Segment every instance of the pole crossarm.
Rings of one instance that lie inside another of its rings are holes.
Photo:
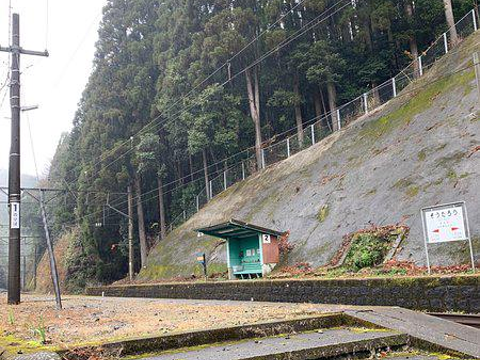
[[[130,216],[127,214],[115,208],[109,204],[107,202],[106,206],[112,210],[123,216],[128,219],[130,219]]]
[[[0,46],[0,52],[17,53],[27,55],[49,57],[49,53],[47,50],[43,51],[39,51],[27,50],[20,47],[13,46],[5,47]]]

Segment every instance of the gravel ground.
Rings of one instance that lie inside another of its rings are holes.
[[[20,341],[39,340],[39,333],[35,334],[35,329],[45,328],[48,341],[53,345],[68,345],[91,341],[97,341],[130,337],[166,334],[271,321],[303,317],[336,310],[338,307],[326,307],[319,310],[319,305],[301,304],[282,304],[243,302],[207,301],[118,298],[98,298],[75,296],[65,296],[63,299],[64,311],[56,311],[53,296],[24,295],[20,306],[7,306],[5,294],[0,294],[0,338],[10,336]]]

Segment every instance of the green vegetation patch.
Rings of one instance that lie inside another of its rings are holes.
[[[351,270],[358,271],[363,268],[372,267],[379,265],[382,263],[389,249],[389,243],[384,239],[373,234],[359,234],[354,236],[352,245],[345,261],[345,266]]]
[[[377,227],[373,226],[372,227],[358,231],[358,232],[350,235],[350,246],[344,262],[343,268],[348,271],[358,271],[365,268],[372,268],[382,264],[395,239],[403,232],[408,231],[405,227],[397,226]]]
[[[405,104],[395,111],[387,115],[370,122],[364,127],[360,133],[360,139],[367,139],[374,140],[379,138],[384,135],[388,134],[400,126],[410,124],[414,117],[422,113],[432,107],[434,101],[440,94],[445,93],[456,87],[470,87],[469,83],[474,79],[474,71],[466,71],[459,75],[455,74],[444,78],[429,85],[424,89],[420,89],[414,93],[412,98]]]
[[[327,218],[330,212],[330,208],[329,205],[325,205],[321,207],[317,214],[317,218],[320,223],[323,223]]]

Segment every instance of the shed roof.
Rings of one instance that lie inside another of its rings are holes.
[[[216,225],[204,228],[196,229],[195,231],[208,235],[224,239],[229,238],[246,238],[260,234],[267,234],[275,236],[281,236],[285,233],[273,230],[250,224],[238,220],[232,219],[230,221]]]

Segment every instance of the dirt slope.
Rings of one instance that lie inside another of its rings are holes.
[[[66,265],[68,254],[69,245],[74,241],[74,238],[79,235],[74,231],[65,234],[59,238],[54,247],[54,252],[57,264],[57,269],[59,277],[59,281],[62,292],[65,292],[67,268]],[[48,253],[45,252],[37,268],[37,274],[36,291],[40,293],[54,293],[50,269]]]
[[[480,50],[480,34],[477,33],[439,63],[422,79],[374,114],[359,120],[320,143],[282,162],[272,166],[221,194],[185,224],[169,235],[167,239],[150,252],[147,268],[139,275],[146,279],[166,277],[199,271],[194,262],[195,251],[206,251],[214,264],[212,271],[225,268],[225,249],[215,240],[197,237],[193,229],[233,218],[276,229],[291,231],[290,241],[297,244],[290,261],[306,261],[318,266],[327,263],[341,245],[343,235],[364,227],[369,223],[381,225],[403,222],[412,228],[410,236],[403,245],[399,258],[413,260],[419,265],[424,265],[423,237],[419,211],[422,207],[451,201],[466,200],[477,260],[480,255],[480,152],[472,152],[480,143],[480,106],[475,86],[473,69],[446,78],[446,74],[470,65],[472,52]],[[431,259],[434,264],[444,264],[459,260],[468,261],[465,244],[436,246]]]

